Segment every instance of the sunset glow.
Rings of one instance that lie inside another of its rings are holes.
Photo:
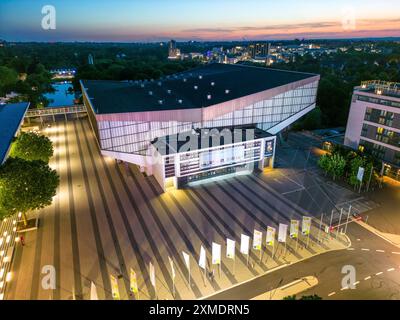
[[[13,41],[156,41],[174,38],[178,40],[229,40],[319,38],[384,37],[393,37],[400,36],[400,2],[396,0],[374,1],[345,0],[325,1],[316,0],[302,1],[289,0],[280,2],[265,0],[249,0],[244,7],[242,1],[232,0],[211,1],[207,0],[197,1],[166,0],[132,1],[123,0],[109,1],[104,0],[70,1],[55,0],[48,2],[57,9],[57,29],[50,32],[41,29],[42,9],[43,1],[31,0],[2,0],[0,4],[0,38]]]

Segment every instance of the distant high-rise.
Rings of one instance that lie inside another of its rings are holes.
[[[88,57],[88,64],[90,65],[94,65],[94,59],[92,54],[89,54]]]
[[[269,54],[270,48],[270,44],[268,43],[262,42],[264,43],[253,43],[249,45],[248,50],[250,55],[253,59],[257,57],[267,57]]]
[[[168,59],[172,59],[172,60],[181,58],[180,57],[180,50],[176,48],[176,41],[174,40],[170,40],[169,45]]]

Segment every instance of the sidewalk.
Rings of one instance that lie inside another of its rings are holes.
[[[309,276],[292,282],[274,290],[269,291],[252,299],[253,300],[282,300],[286,297],[296,295],[300,293],[310,289],[318,285],[319,282],[317,278],[313,276]]]

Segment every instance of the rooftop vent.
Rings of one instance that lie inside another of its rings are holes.
[[[142,82],[140,86],[142,87],[140,88],[142,88],[146,87],[145,86]]]
[[[183,102],[182,98],[181,100],[180,98],[178,101],[179,104],[182,104]]]
[[[203,78],[202,75],[198,75],[200,76],[197,78],[202,79]]]
[[[198,88],[197,84],[196,86],[195,84],[194,89],[197,90]]]
[[[215,86],[215,82],[211,82],[211,86]]]
[[[230,92],[229,88],[228,90],[227,88],[225,91],[225,94],[229,94]]]
[[[171,94],[172,91],[171,90],[167,90],[167,93],[170,94]]]
[[[185,82],[187,82],[187,79],[185,78],[182,80]]]
[[[158,86],[162,86],[162,82],[158,82]]]
[[[212,96],[209,94],[208,96],[207,94],[207,99],[210,100],[211,100]]]
[[[152,93],[154,92],[150,91],[147,93],[151,96],[154,94]]]
[[[163,104],[163,100],[158,100],[158,102],[161,106]]]

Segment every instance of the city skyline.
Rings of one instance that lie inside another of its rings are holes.
[[[244,9],[240,1],[192,1],[186,2],[174,0],[164,1],[155,0],[149,1],[88,1],[80,2],[74,0],[66,2],[55,0],[49,3],[21,0],[14,1],[4,0],[0,5],[0,38],[9,41],[42,41],[46,42],[63,41],[126,42],[144,42],[163,41],[173,38],[179,41],[193,40],[204,41],[268,40],[288,40],[296,38],[318,39],[325,38],[351,38],[400,37],[400,18],[397,13],[400,5],[399,1],[389,0],[383,5],[375,1],[334,1],[324,2],[313,0],[302,3],[292,0],[281,2],[251,0]],[[52,5],[56,10],[56,30],[42,30],[41,21],[44,16],[41,11],[44,5]]]

